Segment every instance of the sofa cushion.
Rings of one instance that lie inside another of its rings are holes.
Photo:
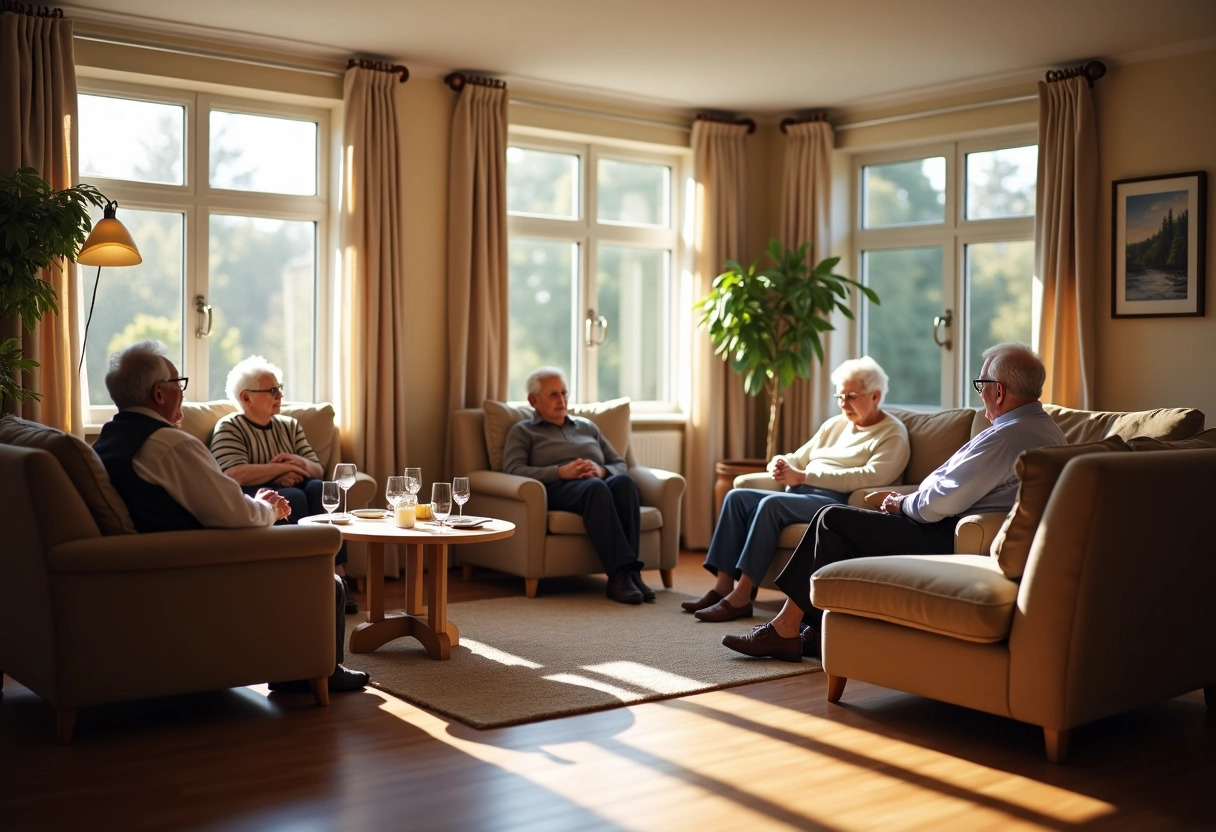
[[[811,600],[820,609],[876,619],[973,642],[990,643],[1004,640],[1008,636],[1019,585],[1003,576],[991,558],[981,555],[896,555],[857,558],[830,564],[817,571],[811,578]]]
[[[1070,444],[1095,442],[1111,435],[1116,435],[1126,440],[1139,436],[1144,436],[1168,440],[1184,439],[1194,435],[1203,429],[1205,418],[1203,412],[1193,408],[1165,408],[1145,411],[1123,412],[1078,410],[1045,403],[1044,409],[1059,426]]]
[[[909,437],[910,457],[901,482],[918,484],[923,480],[972,437],[972,427],[977,412],[969,408],[953,409],[934,412],[919,412],[892,407],[885,409],[905,424]]]
[[[587,418],[596,424],[605,438],[623,459],[626,455],[631,436],[630,399],[620,398],[603,402],[571,405],[567,408],[570,414]],[[531,417],[534,409],[529,405],[486,400],[483,404],[485,419],[484,429],[487,452],[492,470],[502,471],[502,452],[507,433],[515,423]]]
[[[1020,482],[1015,503],[992,542],[991,553],[1005,576],[1013,580],[1021,578],[1028,560],[1032,542],[1052,491],[1065,465],[1073,458],[1092,453],[1128,451],[1128,445],[1119,436],[1111,436],[1101,441],[1074,445],[1051,446],[1023,452],[1014,467]]]
[[[1216,447],[1216,428],[1211,428],[1187,439],[1173,440],[1167,440],[1141,436],[1132,438],[1127,441],[1128,446],[1134,451],[1139,451],[1203,449]]]
[[[203,402],[182,402],[182,408],[183,418],[180,427],[209,446],[211,436],[219,419],[233,412],[238,408],[228,400]]]
[[[100,531],[105,535],[134,534],[136,530],[125,504],[114,488],[99,458],[90,446],[80,438],[57,429],[7,414],[0,422],[0,443],[44,450],[52,454],[81,495]]]

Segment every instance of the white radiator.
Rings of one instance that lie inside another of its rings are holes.
[[[683,433],[678,430],[635,431],[632,433],[630,441],[634,456],[638,464],[682,474],[683,442]]]

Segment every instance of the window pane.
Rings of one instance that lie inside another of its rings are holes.
[[[210,112],[210,141],[209,180],[212,187],[265,193],[312,195],[317,193],[317,123],[309,121],[216,111]]]
[[[579,180],[580,160],[579,155],[509,147],[507,153],[507,179],[508,213],[520,215],[561,219],[578,219],[580,215],[579,206]]]
[[[579,248],[575,243],[511,237],[508,244],[509,266],[509,399],[523,399],[526,395],[525,383],[527,375],[540,366],[552,365],[563,369],[572,384],[572,320],[582,320],[575,313],[574,304]]]
[[[895,404],[941,406],[941,350],[932,339],[932,321],[943,312],[942,287],[943,256],[941,248],[927,247],[866,252],[862,253],[863,281],[878,294],[881,305],[864,304],[866,351],[884,368],[890,379],[888,402]]]
[[[603,245],[598,250],[597,283],[599,314],[609,322],[606,341],[594,349],[597,371],[596,400],[628,396],[637,401],[660,401],[667,398],[661,384],[666,375],[664,363],[670,338],[668,327],[671,317],[668,308],[671,257],[667,251]]]
[[[982,366],[982,352],[993,344],[1008,341],[1032,342],[1032,325],[1031,314],[1033,297],[1034,245],[1032,241],[966,245],[966,294],[968,301],[965,381],[979,377]],[[969,406],[981,406],[981,401],[970,385],[966,385]]]
[[[597,220],[607,223],[659,227],[670,227],[670,192],[671,170],[667,166],[602,159],[598,161],[597,182]]]
[[[109,355],[128,345],[149,338],[159,339],[168,346],[170,356],[181,371],[184,365],[182,355],[182,331],[184,240],[184,215],[180,213],[139,210],[123,207],[118,217],[130,232],[144,260],[138,266],[102,268],[85,346],[88,398],[90,406],[112,406],[104,382]],[[80,267],[80,282],[84,305],[83,324],[99,269]],[[93,212],[93,222],[102,218],[99,209]]]
[[[209,370],[206,391],[207,399],[225,399],[224,386],[229,369],[249,354],[260,354],[283,369],[288,398],[297,401],[314,401],[316,246],[315,223],[234,216],[212,215],[210,222],[209,279],[212,328],[209,344]]]
[[[966,154],[967,182],[966,219],[975,220],[1028,216],[1033,216],[1035,208],[1035,192],[1037,176],[1037,145]]]
[[[945,157],[931,157],[904,162],[865,166],[862,172],[863,228],[876,228],[933,223],[942,223],[945,218]]]
[[[80,169],[82,178],[97,176],[159,184],[184,185],[184,141],[185,107],[176,105],[94,95],[80,94],[78,98],[79,120]]]

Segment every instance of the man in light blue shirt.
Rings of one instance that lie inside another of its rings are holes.
[[[810,576],[822,566],[845,559],[893,554],[952,554],[955,527],[960,516],[975,512],[1009,512],[1015,501],[1018,483],[1014,465],[1021,452],[1044,446],[1067,444],[1063,433],[1039,402],[1046,373],[1041,358],[1026,344],[1004,343],[986,349],[980,377],[973,381],[991,425],[968,442],[923,481],[912,495],[887,491],[878,512],[847,506],[828,506],[818,513],[776,583],[789,597],[777,617],[744,636],[727,635],[722,643],[745,655],[800,661],[803,655],[818,655],[820,611],[810,603]]]

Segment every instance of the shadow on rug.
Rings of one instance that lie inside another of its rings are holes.
[[[460,644],[452,648],[450,661],[432,661],[413,638],[398,639],[369,654],[346,653],[345,665],[371,673],[373,687],[481,730],[607,709],[821,670],[818,660],[805,659],[800,663],[753,659],[737,654],[720,645],[723,634],[744,632],[772,616],[769,610],[757,609],[760,617],[719,624],[701,622],[679,608],[688,595],[666,589],[657,593],[656,603],[630,607],[606,600],[602,594],[583,593],[529,598],[521,596],[450,604],[448,617],[460,631]],[[366,618],[361,614],[347,617],[347,632]]]

